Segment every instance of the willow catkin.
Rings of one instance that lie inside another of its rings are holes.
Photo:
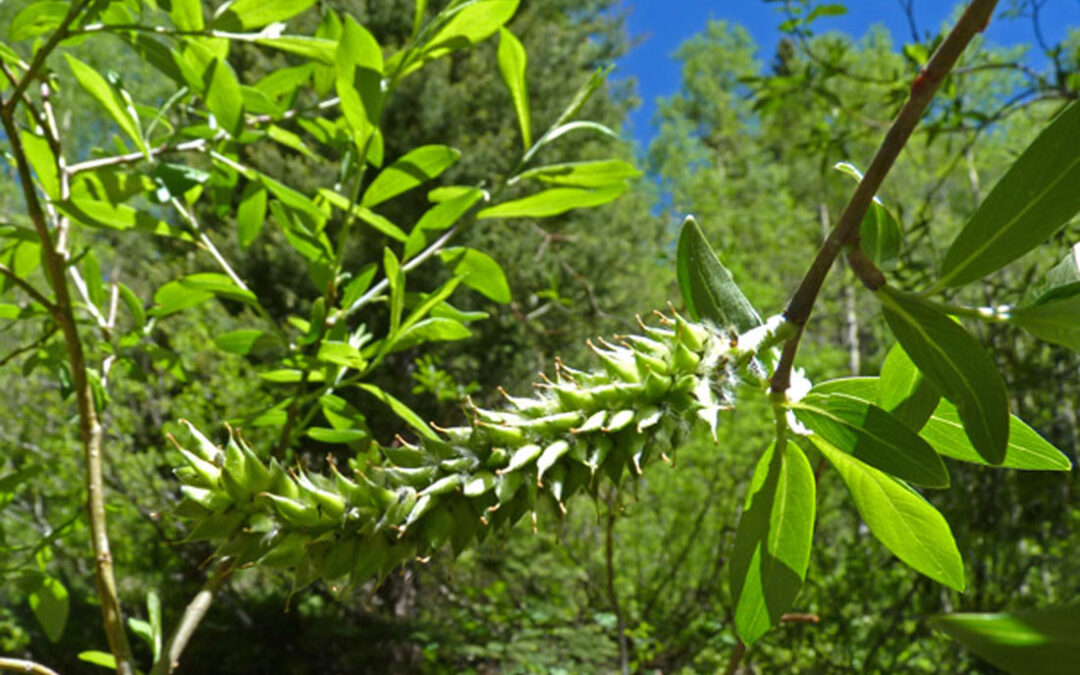
[[[721,413],[733,405],[736,386],[747,379],[762,383],[764,375],[757,355],[780,339],[778,319],[739,338],[704,324],[690,322],[675,314],[674,318],[661,317],[662,327],[641,326],[643,334],[619,337],[618,344],[589,342],[601,366],[589,372],[572,369],[557,359],[554,380],[541,376],[535,397],[506,397],[509,405],[498,411],[469,406],[467,425],[436,430],[415,442],[383,449],[383,464],[345,476],[332,463],[330,476],[283,468],[274,458],[265,464],[238,433],[221,450],[189,424],[195,445],[179,449],[187,465],[176,470],[184,497],[179,512],[197,522],[188,540],[221,541],[215,555],[243,564],[294,568],[296,588],[319,578],[357,583],[385,575],[406,560],[427,555],[449,542],[457,553],[474,541],[505,530],[529,513],[534,525],[542,500],[549,500],[563,513],[567,499],[583,490],[595,496],[603,480],[618,486],[626,476],[637,475],[676,446],[693,425],[705,421],[714,432]]]

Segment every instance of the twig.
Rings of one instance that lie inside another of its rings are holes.
[[[119,601],[108,535],[103,476],[103,428],[99,420],[88,375],[85,355],[65,274],[67,262],[56,241],[52,238],[43,208],[33,186],[31,170],[14,117],[15,106],[22,94],[17,89],[15,95],[0,111],[0,116],[15,163],[28,214],[40,241],[46,270],[56,298],[54,314],[64,336],[77,404],[80,435],[83,446],[88,496],[87,508],[95,559],[98,596],[102,607],[103,623],[110,649],[116,660],[116,670],[119,675],[134,675],[135,670]],[[74,4],[64,21],[46,45],[36,55],[33,65],[19,85],[27,83],[41,67],[43,58],[65,35],[67,27],[85,4]],[[67,175],[60,172],[62,199],[67,185]]]
[[[6,115],[12,113],[22,98],[32,80],[40,76],[46,59],[61,41],[68,37],[70,26],[89,3],[89,0],[82,0],[72,4],[68,11],[47,41],[34,55],[34,57],[20,81],[16,84],[13,92],[4,106]]]
[[[51,301],[50,301],[27,281],[16,274],[13,270],[3,263],[0,263],[0,273],[7,277],[16,285],[24,291],[34,300],[44,306],[51,312],[55,313],[56,308]]]
[[[222,564],[205,583],[187,606],[176,628],[164,648],[160,657],[153,666],[150,675],[169,675],[179,666],[180,658],[194,632],[208,611],[213,601],[214,597],[231,574],[232,569],[229,564]]]
[[[0,670],[4,670],[20,672],[32,675],[58,675],[57,672],[41,664],[32,661],[12,658],[0,657]]]
[[[83,172],[103,168],[136,163],[146,160],[146,153],[139,152],[88,160],[67,167],[68,176],[73,176]],[[155,156],[170,152],[204,151],[209,142],[205,139],[197,139],[174,145],[165,144],[149,149],[149,155]]]
[[[734,675],[738,670],[739,665],[746,651],[746,645],[742,640],[737,638],[737,642],[734,650],[729,660],[725,671],[725,675]]]
[[[58,328],[54,326],[40,337],[36,340],[28,344],[13,350],[0,359],[0,367],[4,366],[12,360],[22,354],[33,350],[45,343],[49,339],[54,335]]]
[[[973,0],[912,85],[910,95],[884,139],[836,225],[822,246],[784,313],[785,319],[796,326],[796,332],[785,344],[777,369],[771,380],[771,391],[780,395],[788,389],[795,356],[804,327],[811,313],[820,289],[834,262],[845,246],[851,244],[857,254],[859,226],[874,196],[920,120],[933,96],[975,35],[986,28],[998,0]],[[886,283],[884,277],[876,267],[855,264],[860,261],[853,261],[853,268],[867,287],[873,290]]]
[[[606,586],[608,598],[616,618],[616,623],[620,660],[620,670],[623,675],[629,675],[629,659],[625,620],[623,613],[619,604],[614,584],[613,539],[613,529],[616,516],[613,503],[609,500],[608,505],[608,512],[606,521],[605,538]]]

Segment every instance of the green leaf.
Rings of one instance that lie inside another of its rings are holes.
[[[246,248],[252,244],[260,232],[266,220],[268,198],[266,189],[258,181],[248,181],[240,195],[240,201],[236,211],[237,231],[238,242],[242,248]]]
[[[1067,471],[1071,469],[1071,461],[1059,450],[1040,436],[1037,432],[1015,415],[1009,417],[1009,441],[1001,467],[1032,470]],[[966,462],[987,465],[987,461],[978,453],[964,433],[958,410],[950,403],[942,399],[920,433],[934,448],[941,455]]]
[[[404,248],[402,260],[407,260],[419,253],[441,233],[459,220],[484,195],[480,189],[474,189],[457,197],[436,204],[423,214],[410,233]]]
[[[115,657],[110,653],[97,650],[89,650],[78,653],[77,657],[79,660],[112,670],[116,670],[116,664]]]
[[[623,194],[629,188],[625,183],[597,189],[589,189],[569,187],[560,187],[547,190],[519,199],[501,203],[480,211],[477,217],[481,219],[502,218],[548,217],[561,214],[573,209],[593,207],[609,203]]]
[[[859,461],[850,455],[834,447],[821,437],[812,434],[811,439],[837,471],[846,485],[863,520],[878,540],[904,563],[930,578],[958,591],[963,591],[965,586],[963,563],[948,524],[943,516],[919,494],[901,481]]]
[[[526,179],[536,179],[549,184],[589,188],[594,188],[620,184],[625,181],[637,179],[643,174],[631,164],[621,160],[599,160],[593,161],[564,163],[539,167],[524,172],[515,177],[511,183]]]
[[[233,3],[222,6],[224,11],[213,20],[212,25],[216,29],[231,31],[248,30],[265,26],[272,23],[283,22],[304,11],[315,4],[315,0],[237,0]]]
[[[219,125],[233,137],[238,137],[243,129],[244,116],[242,91],[235,72],[225,59],[215,58],[210,64],[205,73],[203,83],[205,87],[205,103]]]
[[[977,280],[1024,255],[1061,228],[1080,208],[1080,154],[1075,150],[1080,144],[1080,104],[1073,102],[1046,127],[998,182],[954,241],[946,254],[936,287],[955,287]]]
[[[1061,262],[1046,273],[1040,294],[1035,300],[1010,311],[1008,317],[1009,322],[1025,329],[1044,340],[1067,347],[1075,351],[1080,351],[1080,244],[1076,244]]]
[[[677,248],[677,276],[682,297],[692,319],[707,319],[723,329],[732,328],[741,333],[762,324],[760,316],[736,284],[730,272],[724,267],[706,239],[700,227],[692,217],[687,217],[683,224]]]
[[[192,241],[191,235],[145,212],[123,204],[113,204],[109,202],[83,198],[74,198],[67,202],[58,202],[57,206],[77,223],[87,226],[108,228],[118,230],[135,230],[144,233],[181,239],[187,241]]]
[[[886,268],[895,266],[900,252],[902,236],[899,222],[875,195],[860,226],[860,248],[876,264]],[[834,166],[835,169],[852,177],[859,183],[863,180],[863,173],[852,164],[847,162],[840,162]]]
[[[383,269],[390,288],[390,329],[389,334],[392,339],[400,326],[401,316],[404,308],[405,286],[405,274],[398,259],[390,248],[386,246],[383,257]]]
[[[318,360],[325,362],[360,370],[366,367],[368,361],[363,358],[357,348],[345,342],[326,340],[320,346],[317,356]]]
[[[957,406],[966,432],[980,455],[993,465],[1001,464],[1008,444],[1009,414],[1006,387],[995,365],[977,340],[947,316],[918,298],[884,285],[875,293],[881,302],[885,318],[897,339],[914,363],[942,394]]]
[[[408,239],[408,235],[387,218],[363,206],[354,205],[353,210],[354,215],[378,231],[395,240],[403,242]],[[338,193],[325,188],[320,188],[318,194],[334,207],[343,210],[349,210],[349,199]]]
[[[1009,430],[1009,444],[1001,467],[1031,470],[1069,470],[1072,466],[1070,460],[1019,418],[1011,414]],[[919,433],[940,455],[962,461],[991,466],[974,448],[964,431],[956,407],[946,400],[939,400],[938,405]],[[871,403],[879,399],[879,377],[855,377],[827,381],[814,386],[810,393],[825,395],[840,393]]]
[[[252,329],[242,329],[221,334],[214,339],[215,345],[223,351],[240,355],[247,355],[262,345],[272,341],[268,333],[264,331]]]
[[[59,580],[45,575],[40,586],[29,594],[29,603],[34,614],[49,640],[54,643],[58,642],[62,636],[69,613],[69,595],[67,590]]]
[[[876,402],[879,407],[887,411],[911,429],[917,432],[933,412],[941,397],[930,381],[924,377],[899,344],[894,344],[887,354],[881,370],[879,390]]]
[[[376,135],[382,105],[381,76],[383,65],[381,49],[376,39],[349,15],[345,20],[335,59],[335,84],[343,114],[352,131],[357,150],[362,156],[363,161],[367,161],[372,142]]]
[[[529,98],[526,83],[526,74],[527,56],[524,48],[519,40],[507,29],[500,27],[499,32],[500,37],[497,55],[499,68],[503,79],[510,93],[517,116],[522,135],[523,148],[527,150],[532,144]]]
[[[455,341],[470,337],[471,333],[467,327],[455,320],[447,318],[429,318],[415,323],[401,331],[389,348],[388,352],[400,351],[423,343],[439,341]]]
[[[133,113],[113,87],[108,83],[104,77],[91,67],[67,53],[64,55],[74,75],[82,88],[88,92],[106,111],[118,125],[125,134],[130,137],[139,149],[149,157],[149,150],[143,137],[138,122]]]
[[[157,592],[151,589],[147,593],[146,603],[149,622],[151,629],[151,634],[153,638],[152,647],[153,660],[156,662],[160,655],[162,647],[163,635],[162,607],[160,598]]]
[[[253,42],[261,46],[267,47],[290,53],[330,66],[334,66],[338,45],[338,41],[324,38],[298,35],[285,35],[276,37],[254,37]],[[235,35],[229,39],[238,39]]]
[[[200,31],[204,29],[205,25],[202,10],[202,4],[201,0],[171,0],[170,18],[177,29],[183,31]]]
[[[489,37],[507,23],[517,10],[519,0],[479,0],[452,11],[452,17],[422,46],[419,60],[404,69],[402,76],[415,70],[425,63],[442,57],[454,51],[466,48]]]
[[[367,383],[361,383],[356,386],[360,389],[367,392],[385,404],[397,415],[416,430],[420,435],[425,436],[432,440],[439,440],[437,434],[425,423],[423,419],[402,402],[373,384]]]
[[[0,319],[14,319],[18,318],[21,312],[21,308],[17,305],[5,303],[0,303]]]
[[[8,38],[11,42],[15,42],[28,39],[51,32],[59,26],[71,8],[70,3],[52,0],[33,2],[26,6],[12,19],[8,29]]]
[[[1070,675],[1075,672],[1080,656],[1080,606],[1074,605],[1009,613],[981,614],[958,613],[933,617],[929,622],[932,627],[945,633],[997,667],[1014,675]]]
[[[462,247],[450,247],[439,252],[442,261],[452,270],[453,275],[460,277],[465,285],[481,293],[493,301],[504,304],[509,303],[511,299],[511,292],[504,272],[498,262],[483,252],[474,249]]]
[[[949,476],[944,464],[927,442],[884,410],[857,398],[838,393],[827,396],[811,395],[790,405],[799,421],[837,448],[870,465],[908,482],[928,487],[943,488],[949,486]]]
[[[378,174],[364,193],[361,204],[366,207],[373,207],[433,179],[459,160],[461,152],[451,147],[440,145],[428,145],[415,148],[385,168]]]
[[[165,284],[158,289],[154,297],[156,306],[149,312],[153,316],[162,317],[197,305],[216,296],[251,305],[257,305],[257,298],[253,293],[236,285],[228,276],[215,273],[201,273],[191,275]]]
[[[815,484],[813,472],[805,455],[794,445],[785,442],[783,451],[777,453],[775,443],[767,449],[757,464],[737,531],[734,550],[729,568],[731,592],[735,603],[735,624],[740,638],[750,646],[779,621],[780,617],[791,605],[800,589],[808,568],[815,515]]]

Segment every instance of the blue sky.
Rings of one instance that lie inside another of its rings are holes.
[[[616,76],[636,77],[642,105],[631,117],[631,133],[642,148],[646,146],[654,131],[651,124],[657,97],[670,95],[679,89],[680,65],[672,56],[679,45],[702,29],[709,19],[723,19],[744,25],[751,33],[761,49],[759,59],[768,61],[778,41],[777,26],[784,18],[778,9],[779,4],[768,4],[761,0],[623,0],[628,13],[628,31],[641,42],[624,58],[617,63]],[[817,19],[815,31],[839,30],[860,36],[873,24],[885,24],[900,43],[910,40],[911,30],[898,0],[849,0],[847,15]],[[1080,0],[1048,0],[1042,10],[1041,23],[1046,40],[1052,44],[1064,38],[1067,26],[1080,29]],[[987,33],[989,39],[1000,44],[1030,43],[1034,40],[1031,19],[1001,19],[996,16]],[[914,0],[916,24],[920,34],[937,30],[952,14],[954,3],[941,0]],[[1006,0],[1000,6],[1009,6]]]

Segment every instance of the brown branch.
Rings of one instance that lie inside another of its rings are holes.
[[[45,332],[42,336],[30,343],[14,349],[0,359],[0,367],[2,367],[20,355],[33,350],[39,347],[50,339],[59,328],[54,327]]]
[[[975,35],[986,28],[998,0],[973,0],[912,85],[910,95],[881,144],[870,165],[844,210],[838,222],[824,243],[784,312],[785,318],[796,326],[796,333],[785,345],[776,371],[771,380],[771,389],[774,394],[785,393],[790,383],[791,372],[801,336],[822,285],[840,252],[850,244],[857,253],[859,226],[880,186],[922,117],[935,93]],[[874,290],[884,283],[884,278],[876,267],[855,264],[869,261],[864,259],[853,261],[853,267],[865,285]]]
[[[153,667],[150,675],[169,675],[179,666],[180,657],[194,632],[208,611],[215,596],[231,574],[232,567],[227,563],[219,566],[211,578],[207,579],[203,586],[187,606],[176,628],[165,646],[161,655]]]
[[[3,106],[5,114],[12,113],[21,100],[33,79],[41,76],[45,60],[62,40],[68,37],[70,26],[89,3],[89,0],[82,0],[72,4],[63,19],[43,46],[35,53],[34,57],[22,78],[16,85],[12,94]]]
[[[725,669],[725,675],[734,675],[738,672],[739,665],[747,649],[745,644],[741,639],[737,638],[737,640],[735,648],[731,656]]]
[[[57,672],[41,664],[28,660],[0,657],[0,670],[14,671],[34,675],[58,675]]]
[[[15,106],[22,94],[16,89],[16,95],[0,111],[0,117],[14,157],[21,187],[29,216],[41,243],[43,259],[55,297],[55,315],[65,340],[73,382],[79,418],[79,429],[84,453],[88,502],[87,506],[96,565],[98,596],[102,606],[103,622],[110,649],[116,660],[117,674],[134,675],[135,670],[118,597],[108,536],[103,477],[103,428],[99,420],[88,375],[85,356],[65,275],[67,262],[51,235],[42,205],[34,189],[30,167],[14,117]],[[84,4],[74,4],[65,21],[46,45],[39,51],[31,68],[21,83],[26,83],[40,67],[45,54],[61,39],[71,21]],[[67,177],[61,170],[61,198],[66,197]]]
[[[56,308],[46,297],[27,281],[16,274],[13,270],[3,263],[0,263],[0,273],[11,280],[15,284],[29,295],[32,299],[41,304],[52,313],[55,313]]]

